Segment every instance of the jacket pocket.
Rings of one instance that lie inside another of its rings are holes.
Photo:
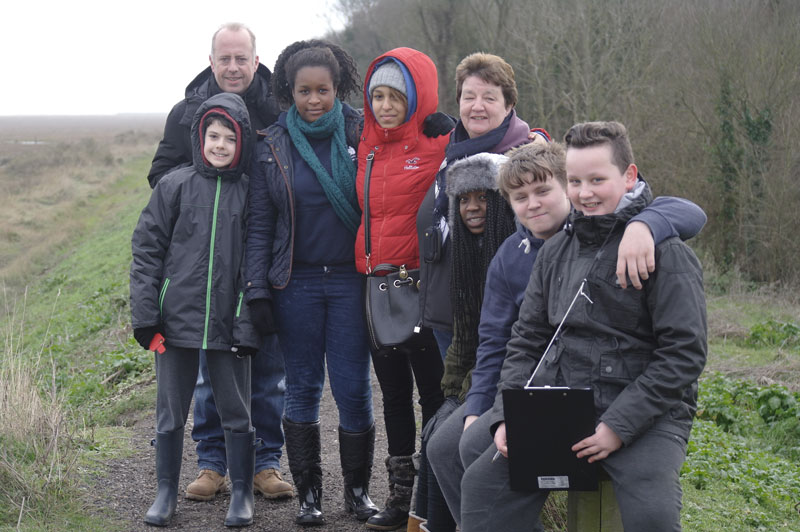
[[[644,372],[650,361],[649,355],[636,354],[602,353],[600,357],[597,369],[599,373],[596,377],[597,383],[596,397],[602,410],[608,408],[622,391]]]
[[[170,282],[170,278],[166,278],[160,292],[159,299],[159,312],[163,317],[163,304],[166,294]]]
[[[649,364],[650,358],[648,355],[635,354],[624,354],[609,353],[600,355],[598,381],[603,382],[614,383],[623,385],[627,385],[643,373]]]
[[[626,331],[634,331],[641,330],[645,327],[644,320],[648,319],[646,301],[646,290],[637,290],[630,286],[624,289],[619,286],[616,275],[616,264],[606,264],[598,266],[596,276],[591,276],[588,280],[593,303],[590,307],[590,312],[596,320],[607,323],[615,328]]]

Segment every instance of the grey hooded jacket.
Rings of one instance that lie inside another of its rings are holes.
[[[245,242],[248,177],[243,173],[249,162],[253,141],[248,112],[243,100],[235,94],[223,93],[210,98],[200,105],[192,123],[191,134],[194,166],[180,168],[166,175],[159,181],[142,213],[132,238],[133,259],[130,274],[132,326],[138,328],[162,324],[167,344],[180,347],[227,350],[236,345],[258,348],[259,339],[250,322],[247,307],[243,302],[243,263]],[[200,119],[212,108],[222,108],[238,125],[237,139],[241,140],[240,158],[235,166],[220,170],[203,162],[200,133]]]
[[[589,217],[574,212],[566,230],[550,238],[540,250],[521,306],[518,320],[513,326],[492,413],[492,432],[504,420],[502,389],[524,387],[584,279],[584,292],[588,298],[579,297],[532,384],[593,388],[596,414],[627,446],[649,429],[659,429],[688,439],[696,407],[698,378],[704,368],[707,352],[707,326],[701,267],[692,250],[677,238],[669,238],[656,246],[656,268],[641,290],[621,289],[616,281],[617,250],[627,221],[651,201],[648,188],[631,203],[614,214]]]

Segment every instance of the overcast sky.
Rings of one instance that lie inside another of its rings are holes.
[[[0,82],[0,115],[105,114],[154,112],[165,113],[183,96],[186,85],[208,64],[211,36],[222,23],[233,21],[246,23],[256,34],[259,60],[271,69],[280,51],[295,40],[321,36],[330,28],[339,29],[343,25],[329,0],[265,0],[255,1],[225,0],[134,0],[123,2],[32,0],[11,0],[3,4],[3,29],[0,33],[0,47],[5,55]]]

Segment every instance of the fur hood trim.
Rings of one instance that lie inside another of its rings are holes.
[[[497,179],[500,165],[508,159],[504,154],[484,153],[476,154],[449,164],[446,173],[446,192],[452,205],[458,196],[474,190],[498,190]]]
[[[494,191],[498,190],[497,178],[500,166],[509,158],[505,155],[483,152],[449,163],[446,169],[446,190],[449,200],[448,221],[452,229],[455,218],[455,214],[459,207],[458,196],[476,190],[485,190]]]

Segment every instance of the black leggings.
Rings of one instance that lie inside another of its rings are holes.
[[[423,329],[413,346],[405,345],[393,350],[372,354],[372,360],[383,396],[384,416],[388,442],[388,451],[390,456],[409,456],[415,453],[416,425],[413,402],[413,387],[416,380],[419,396],[419,402],[422,408],[422,422],[424,426],[440,407],[444,399],[440,384],[443,374],[443,364],[437,344],[430,330]]]

